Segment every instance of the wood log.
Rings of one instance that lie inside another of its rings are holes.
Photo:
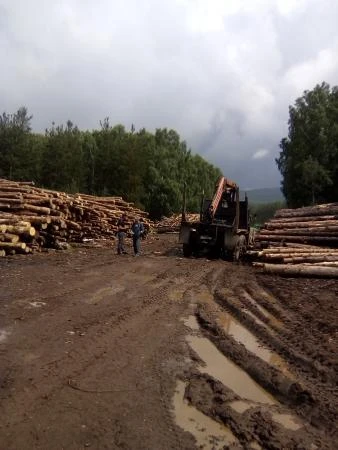
[[[13,205],[21,205],[23,203],[23,199],[21,198],[15,198],[1,197],[0,200],[0,204],[5,204],[10,206]]]
[[[51,211],[51,209],[47,207],[37,206],[27,203],[26,203],[22,205],[22,209],[24,209],[28,211],[31,211],[36,212],[42,215],[50,215]]]
[[[5,242],[17,243],[18,242],[20,238],[19,235],[7,233],[1,233],[0,236],[0,241]]]
[[[338,261],[338,255],[329,255],[323,256],[325,255],[318,255],[312,256],[306,255],[308,256],[296,256],[284,257],[282,258],[282,262],[286,264],[307,263],[312,263],[328,261]]]
[[[330,267],[311,265],[299,264],[291,265],[283,264],[279,265],[273,264],[265,264],[267,263],[260,264],[254,263],[253,265],[257,267],[261,267],[266,273],[287,276],[298,277],[296,276],[313,277],[334,278],[338,278],[338,267]]]
[[[260,252],[262,255],[269,254],[280,254],[278,253],[286,254],[291,253],[312,254],[321,253],[319,254],[332,253],[338,253],[338,248],[337,250],[329,248],[310,246],[306,247],[280,247],[268,249],[264,249]]]
[[[35,228],[30,226],[23,226],[9,225],[5,225],[5,232],[21,235],[25,235],[29,236],[34,237],[36,232]]]
[[[14,199],[23,199],[23,196],[21,192],[13,192],[15,193],[9,192],[1,192],[1,185],[0,188],[0,202],[2,202],[4,198],[5,199],[11,198]]]
[[[330,230],[320,229],[319,227],[315,229],[294,229],[290,230],[290,229],[286,230],[282,229],[283,230],[262,230],[259,235],[265,235],[263,234],[274,236],[282,235],[293,236],[327,236],[336,237],[338,236],[338,232],[334,230]]]
[[[276,229],[298,229],[303,228],[307,229],[311,228],[332,229],[338,229],[338,220],[327,220],[323,221],[308,221],[304,222],[302,221],[298,222],[298,221],[283,223],[285,222],[267,222],[264,228],[271,230]]]
[[[338,261],[332,261],[328,262],[324,261],[326,262],[318,262],[314,264],[310,264],[313,265],[317,266],[334,267],[338,267]]]
[[[36,250],[43,245],[50,246],[58,241],[62,242],[68,239],[73,241],[80,240],[85,235],[91,238],[104,238],[113,239],[117,229],[116,225],[123,212],[126,212],[130,225],[135,216],[143,217],[145,228],[149,229],[150,223],[146,218],[148,214],[135,207],[133,203],[124,201],[121,197],[101,197],[86,195],[71,195],[51,190],[38,188],[32,185],[19,184],[8,180],[0,180],[0,203],[4,206],[0,212],[0,230],[2,234],[1,240],[9,239],[9,234],[16,235],[22,240],[29,239],[29,248]],[[15,253],[15,249],[6,250],[7,253]],[[35,235],[31,236],[31,229],[35,229]],[[16,227],[17,233],[10,227]],[[14,240],[19,239],[15,236]]]
[[[310,216],[292,217],[286,218],[278,217],[274,217],[270,219],[267,223],[288,223],[297,222],[317,221],[338,220],[338,215],[324,215],[322,216]]]
[[[277,211],[274,217],[277,218],[281,218],[309,216],[335,215],[338,215],[338,203],[333,203],[329,204],[318,205],[311,207],[306,207],[295,209],[282,209]]]
[[[0,248],[5,249],[21,250],[25,250],[27,245],[25,244],[27,243],[19,242],[15,243],[9,242],[0,242]]]
[[[31,224],[29,221],[21,220],[21,218],[0,218],[0,224],[3,225],[9,225],[26,226],[30,226]]]
[[[292,236],[285,234],[278,235],[268,234],[259,234],[256,239],[268,242],[271,241],[279,242],[283,241],[296,242],[317,242],[338,243],[338,237],[324,236],[311,236],[313,235],[306,236],[302,235],[296,236]]]

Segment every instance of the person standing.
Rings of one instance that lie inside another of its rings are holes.
[[[118,227],[117,238],[118,236],[118,242],[117,251],[118,255],[124,254],[128,254],[127,253],[124,246],[128,224],[127,223],[127,215],[124,213],[118,221],[117,225]]]
[[[144,232],[144,226],[142,222],[137,218],[136,218],[133,223],[131,228],[133,235],[133,244],[134,254],[135,256],[139,256],[140,252],[141,240],[141,238]]]

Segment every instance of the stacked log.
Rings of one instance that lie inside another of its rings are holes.
[[[319,245],[338,246],[338,203],[331,203],[317,206],[294,209],[284,209],[277,211],[273,219],[267,222],[261,230],[256,239],[262,242],[263,246],[274,242],[279,243],[287,242]]]
[[[166,233],[177,232],[179,231],[181,222],[182,216],[181,214],[175,214],[170,217],[164,217],[161,221],[156,224],[156,228],[158,233]],[[190,214],[186,214],[186,220],[189,222],[195,222],[199,221],[200,217],[200,215],[199,214],[189,213]]]
[[[120,197],[100,197],[81,194],[72,195],[62,192],[38,188],[29,182],[16,182],[0,179],[0,255],[20,253],[29,253],[33,251],[40,251],[44,248],[63,248],[69,242],[82,242],[86,239],[113,239],[117,231],[117,221],[124,212],[127,217],[127,222],[131,226],[133,220],[138,217],[143,219],[146,230],[150,228],[151,223],[147,218],[147,213],[137,208],[131,203],[126,202]]]
[[[338,203],[333,203],[295,209],[284,209],[277,211],[273,219],[265,223],[256,238],[262,249],[252,253],[259,260],[254,265],[262,268],[269,273],[277,273],[287,275],[300,276],[338,277]]]

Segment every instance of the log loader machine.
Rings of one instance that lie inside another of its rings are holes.
[[[179,237],[179,243],[183,245],[183,253],[185,257],[196,256],[203,252],[207,252],[216,257],[220,257],[229,258],[235,261],[239,261],[246,251],[247,247],[253,242],[253,234],[250,229],[248,204],[248,200],[246,194],[244,200],[240,200],[239,189],[236,183],[224,177],[220,177],[217,183],[214,196],[211,200],[203,198],[201,203],[200,220],[192,223],[186,220],[186,197],[184,189],[184,198],[181,223]]]

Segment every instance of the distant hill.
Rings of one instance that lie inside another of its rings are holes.
[[[275,187],[277,188],[268,188],[254,189],[246,191],[248,197],[249,203],[269,203],[273,202],[284,201],[285,199],[279,187]]]

